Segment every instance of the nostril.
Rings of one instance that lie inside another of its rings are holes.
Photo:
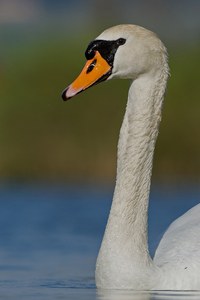
[[[96,64],[97,60],[96,59],[94,60],[93,61],[89,66],[86,72],[86,74],[90,73],[94,68]]]

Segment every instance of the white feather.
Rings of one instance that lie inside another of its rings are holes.
[[[108,78],[130,78],[132,82],[129,91],[126,111],[120,133],[118,148],[117,175],[116,183],[111,210],[96,265],[96,283],[98,288],[103,288],[147,290],[177,290],[200,289],[200,205],[195,206],[171,225],[162,239],[156,253],[153,261],[150,256],[148,249],[147,224],[147,218],[150,184],[154,149],[158,133],[159,124],[161,119],[162,106],[168,75],[167,53],[165,47],[156,35],[150,31],[136,25],[119,25],[111,28],[103,32],[97,39],[114,40],[121,38],[125,38],[127,42],[119,47],[115,55],[112,75]]]

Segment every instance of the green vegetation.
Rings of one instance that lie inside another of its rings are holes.
[[[0,178],[43,179],[79,179],[84,178],[103,180],[108,180],[113,178],[115,174],[116,148],[119,130],[121,124],[127,97],[128,81],[111,81],[97,86],[66,103],[61,100],[61,92],[74,78],[80,71],[84,63],[84,51],[89,39],[85,38],[76,42],[54,37],[49,39],[26,43],[21,41],[20,45],[5,48],[0,59],[0,137]],[[200,47],[192,48],[169,50],[170,58],[171,77],[168,86],[163,113],[163,117],[155,157],[154,175],[159,178],[192,176],[197,178],[200,173],[200,137],[199,133],[200,125],[200,88],[198,74],[200,67],[199,53]]]

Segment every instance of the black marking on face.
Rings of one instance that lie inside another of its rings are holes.
[[[113,65],[114,57],[117,50],[119,46],[125,44],[126,40],[127,39],[121,38],[120,38],[116,40],[95,40],[90,43],[87,48],[85,52],[86,59],[92,59],[95,55],[96,51],[98,51],[101,55],[107,62],[112,68]]]

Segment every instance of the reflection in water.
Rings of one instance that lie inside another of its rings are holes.
[[[142,291],[122,290],[97,290],[97,299],[100,300],[177,300],[193,300],[200,299],[200,291],[152,291],[154,292],[146,291]]]
[[[152,299],[151,296],[152,295],[148,292],[146,292],[127,290],[98,290],[97,293],[97,299],[100,300],[139,300],[148,300]]]

